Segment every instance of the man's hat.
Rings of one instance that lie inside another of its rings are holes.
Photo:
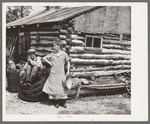
[[[29,48],[28,53],[35,53],[37,51],[34,49],[30,49]]]

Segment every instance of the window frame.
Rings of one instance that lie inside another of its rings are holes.
[[[101,51],[102,49],[102,47],[103,37],[94,36],[88,35],[86,35],[85,38],[85,47],[84,45],[86,51],[87,50],[96,50]],[[99,48],[97,47],[93,47],[94,43],[94,38],[98,38],[101,39],[100,43],[100,47]],[[92,46],[91,47],[87,47],[86,45],[87,43],[87,39],[88,37],[92,37]]]

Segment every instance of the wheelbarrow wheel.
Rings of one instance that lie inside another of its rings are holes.
[[[126,88],[127,92],[131,95],[131,81],[127,81],[126,84]]]

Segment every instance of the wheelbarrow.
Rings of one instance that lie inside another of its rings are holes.
[[[123,72],[115,73],[115,77],[119,82],[124,83],[125,83],[125,86],[128,94],[131,95],[131,71],[125,71]]]

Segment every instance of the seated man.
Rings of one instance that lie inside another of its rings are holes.
[[[26,77],[25,81],[31,84],[33,84],[33,82],[34,84],[33,79],[36,79],[40,70],[42,69],[42,65],[41,58],[36,56],[35,54],[36,50],[32,49],[31,49],[29,50],[28,51],[28,56],[27,61],[24,67],[23,68],[23,72],[21,73],[25,73]]]

